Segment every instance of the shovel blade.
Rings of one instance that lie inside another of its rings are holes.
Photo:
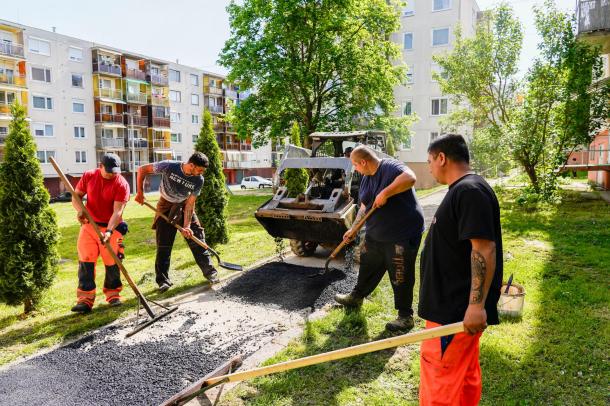
[[[233,264],[225,262],[219,261],[219,266],[224,268],[227,269],[235,271],[244,271],[243,266],[237,264]]]

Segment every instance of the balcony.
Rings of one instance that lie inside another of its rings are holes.
[[[577,5],[578,34],[587,34],[602,31],[610,31],[610,2],[607,0],[580,0]]]
[[[223,94],[223,89],[221,88],[216,87],[212,86],[204,86],[204,94],[209,94],[222,96]]]
[[[153,139],[153,149],[170,149],[171,147],[171,143],[169,139]]]
[[[122,114],[100,113],[96,113],[95,116],[95,123],[100,123],[123,124],[123,116]]]
[[[225,150],[239,150],[240,148],[239,149],[240,144],[238,142],[236,143],[231,143],[227,142],[229,143],[224,143]]]
[[[218,123],[214,124],[213,128],[215,131],[224,132],[224,123]]]
[[[94,92],[96,96],[97,97],[101,97],[116,100],[122,100],[122,96],[123,94],[122,90],[118,89],[108,88],[98,88],[96,92]]]
[[[167,86],[168,84],[168,77],[160,74],[150,74],[150,82],[154,85],[163,86]]]
[[[129,138],[127,145],[128,148],[148,148],[148,140],[143,138]]]
[[[138,69],[128,68],[126,70],[126,77],[129,78],[138,80],[142,81],[146,81],[147,80],[147,76],[145,72]]]
[[[110,64],[98,61],[93,61],[93,73],[100,73],[117,76],[122,76],[122,70],[120,65],[116,64]]]
[[[0,42],[0,55],[4,55],[17,58],[24,58],[24,50],[23,45],[19,44],[9,43]]]
[[[0,114],[5,115],[11,115],[11,106],[10,104],[3,101],[0,101]]]
[[[141,104],[147,104],[148,102],[148,95],[144,93],[133,93],[127,92],[126,97],[126,99],[128,103]]]
[[[170,118],[153,117],[153,127],[158,128],[170,128]]]
[[[121,163],[121,170],[125,172],[130,172],[132,168],[132,164],[135,164],[136,169],[142,166],[149,164],[149,160],[133,161],[127,161]]]
[[[207,106],[207,109],[212,113],[223,113],[223,106],[215,105],[217,106]]]
[[[160,106],[169,107],[169,97],[167,96],[156,94],[152,94],[151,100],[151,104],[156,106]]]
[[[99,148],[123,149],[125,148],[125,139],[123,138],[114,138],[96,137],[96,147]]]
[[[26,87],[26,78],[25,74],[15,73],[12,74],[0,73],[0,84],[4,84],[9,85],[21,87]]]
[[[252,150],[252,146],[251,144],[241,143],[240,148],[241,151],[250,151]]]
[[[237,91],[226,89],[225,90],[225,97],[232,98],[232,99],[236,99],[238,98],[238,94]]]
[[[125,125],[130,126],[148,127],[148,116],[135,115],[129,114],[125,114],[125,118],[124,123]]]

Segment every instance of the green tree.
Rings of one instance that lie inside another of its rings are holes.
[[[285,174],[284,177],[286,181],[286,185],[288,192],[288,196],[295,197],[306,190],[309,180],[307,169],[303,168],[290,168],[285,170]],[[291,129],[291,144],[301,147],[301,138],[298,123],[294,122]]]
[[[201,192],[197,199],[195,207],[198,216],[205,230],[206,242],[213,247],[219,244],[223,244],[228,242],[227,214],[226,207],[228,203],[229,197],[226,187],[221,152],[216,139],[216,135],[213,128],[212,118],[211,114],[208,110],[204,110],[203,115],[202,126],[195,146],[195,150],[203,153],[209,158],[209,166],[204,175],[205,181]]]
[[[400,3],[394,0],[344,0],[339,2],[311,0],[245,0],[241,2],[232,1],[228,8],[231,30],[231,34],[220,55],[220,64],[229,69],[229,80],[256,91],[236,107],[237,129],[240,137],[253,136],[255,145],[265,144],[269,138],[287,133],[293,121],[297,121],[305,137],[304,147],[310,147],[309,133],[317,131],[354,128],[353,117],[376,114],[379,109],[386,115],[395,110],[393,88],[406,80],[405,64],[393,64],[392,61],[400,60],[400,48],[390,40],[389,34],[400,29]]]
[[[12,120],[9,127],[9,133],[5,141],[4,160],[0,167],[0,243],[0,301],[10,305],[24,304],[24,314],[33,311],[44,290],[50,287],[56,274],[58,258],[57,247],[59,236],[55,212],[49,207],[49,194],[44,186],[40,164],[36,156],[36,145],[29,131],[24,107],[15,102],[11,107]]]

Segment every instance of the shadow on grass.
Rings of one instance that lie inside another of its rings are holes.
[[[533,307],[524,314],[522,325],[515,323],[498,327],[504,336],[499,338],[500,346],[484,345],[481,352],[484,384],[483,404],[606,404],[609,370],[607,359],[607,346],[609,341],[608,320],[610,252],[608,245],[610,238],[610,207],[603,202],[580,199],[575,194],[567,194],[562,205],[528,213],[508,204],[503,210],[513,210],[503,224],[505,239],[516,236],[535,238],[543,235],[550,245],[546,250],[526,249],[526,255],[545,256],[542,267],[533,269],[515,269],[515,281],[524,285],[527,293],[525,307]]]
[[[274,404],[325,405],[338,405],[342,404],[339,394],[348,388],[362,386],[375,380],[384,370],[385,365],[394,353],[395,349],[382,351],[319,364],[274,375],[272,379],[264,378],[255,381],[254,385],[259,393],[257,399],[257,404]],[[302,340],[304,346],[295,351],[291,351],[288,355],[291,359],[313,355],[331,351],[376,340],[382,337],[370,337],[368,333],[367,322],[359,308],[355,310],[346,310],[337,324],[332,325],[328,331],[324,331],[324,340],[316,339],[316,333],[312,328],[311,323],[307,321]],[[311,391],[311,382],[320,382],[315,391]],[[280,360],[270,360],[273,364]]]

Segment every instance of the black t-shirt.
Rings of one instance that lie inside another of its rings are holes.
[[[366,238],[381,242],[402,242],[414,237],[419,237],[423,233],[424,227],[423,211],[415,195],[415,190],[411,188],[388,199],[385,205],[379,208],[366,222]],[[406,166],[395,159],[382,159],[378,168],[373,176],[363,176],[359,191],[360,202],[366,206],[368,212],[378,194],[406,170]]]
[[[471,239],[484,239],[494,241],[496,245],[496,268],[485,304],[488,324],[498,324],[497,302],[499,301],[503,269],[503,260],[499,204],[494,192],[484,179],[478,175],[468,174],[452,184],[436,212],[425,241],[420,262],[420,291],[418,313],[421,318],[441,324],[447,324],[462,321],[469,303],[471,283]]]

